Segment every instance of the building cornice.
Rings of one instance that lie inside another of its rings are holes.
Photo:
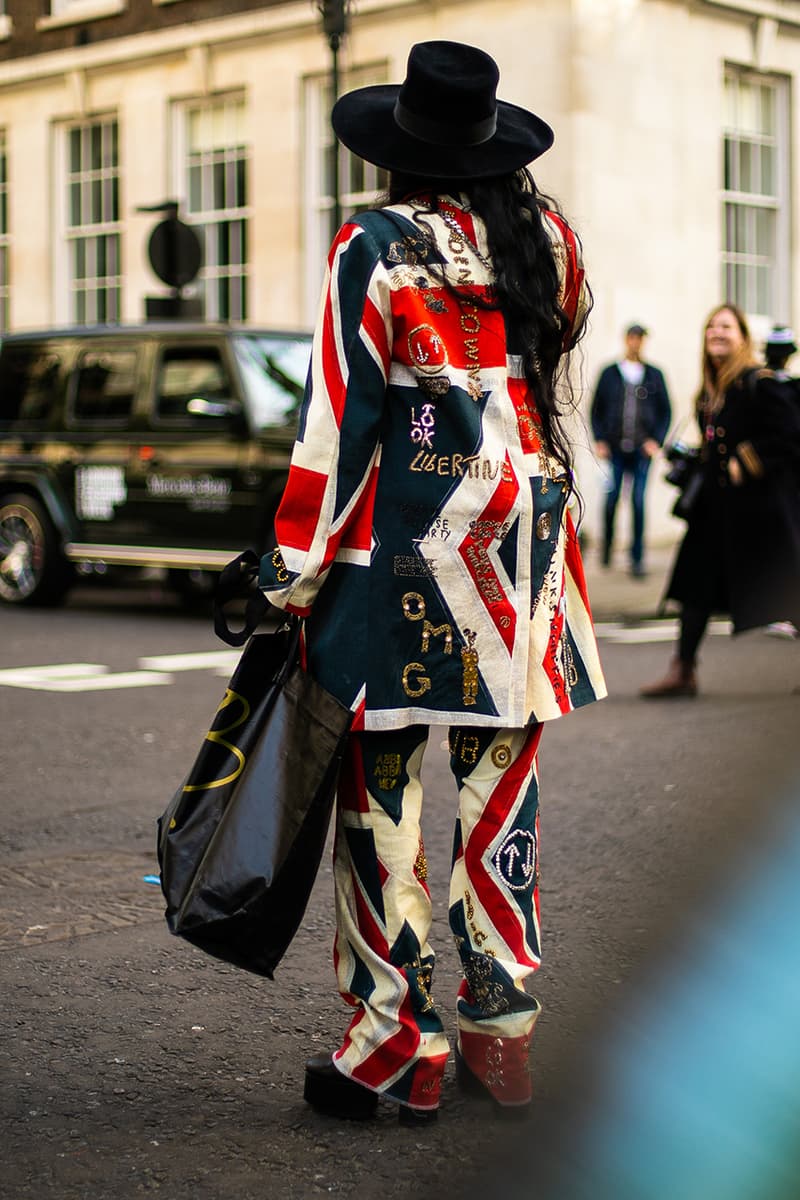
[[[47,52],[0,62],[0,90],[28,86],[75,71],[90,72],[119,68],[157,58],[174,57],[205,48],[211,51],[224,45],[308,34],[322,34],[320,15],[310,0],[297,0],[296,3],[134,34],[78,47]],[[432,11],[464,2],[461,0],[359,0],[355,20],[409,11]]]
[[[775,21],[781,26],[800,29],[800,3],[787,0],[693,0],[693,6],[699,9],[713,10],[720,13],[749,20],[764,18]]]

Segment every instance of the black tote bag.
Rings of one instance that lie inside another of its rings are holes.
[[[342,755],[353,714],[312,679],[298,664],[299,621],[286,628],[250,637],[189,775],[158,822],[158,854],[169,929],[211,955],[270,978],[302,920],[323,852]]]

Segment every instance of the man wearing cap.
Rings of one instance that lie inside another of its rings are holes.
[[[800,380],[792,376],[786,369],[787,362],[797,351],[797,346],[794,334],[791,328],[781,325],[773,325],[765,343],[764,352],[766,365],[772,370],[777,378],[784,382],[792,384],[800,398]]]
[[[631,574],[635,577],[644,577],[643,555],[645,510],[644,497],[650,462],[664,441],[671,420],[671,408],[664,376],[658,368],[642,360],[642,346],[648,331],[639,323],[629,325],[625,333],[625,354],[621,360],[605,367],[599,377],[591,409],[591,420],[598,458],[607,461],[611,467],[605,509],[603,565],[610,565],[613,541],[615,515],[625,476],[630,476],[633,514],[633,536],[631,548]]]

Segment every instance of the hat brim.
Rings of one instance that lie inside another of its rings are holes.
[[[407,133],[394,120],[394,110],[401,85],[374,85],[347,93],[335,103],[331,117],[333,128],[342,143],[360,157],[377,166],[410,175],[441,179],[459,179],[480,178],[511,173],[537,158],[552,146],[555,134],[547,123],[529,111],[504,101],[497,101],[497,130],[489,140],[473,146],[431,144]]]

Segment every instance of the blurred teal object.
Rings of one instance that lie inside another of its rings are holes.
[[[600,1057],[597,1101],[586,1121],[564,1135],[553,1189],[544,1191],[549,1200],[756,1200],[798,1200],[800,1192],[800,808],[797,787],[789,813],[766,846],[743,845],[741,870],[719,898],[685,927],[685,944],[669,943],[662,948],[666,964],[637,1007],[612,1032],[608,1055]]]

